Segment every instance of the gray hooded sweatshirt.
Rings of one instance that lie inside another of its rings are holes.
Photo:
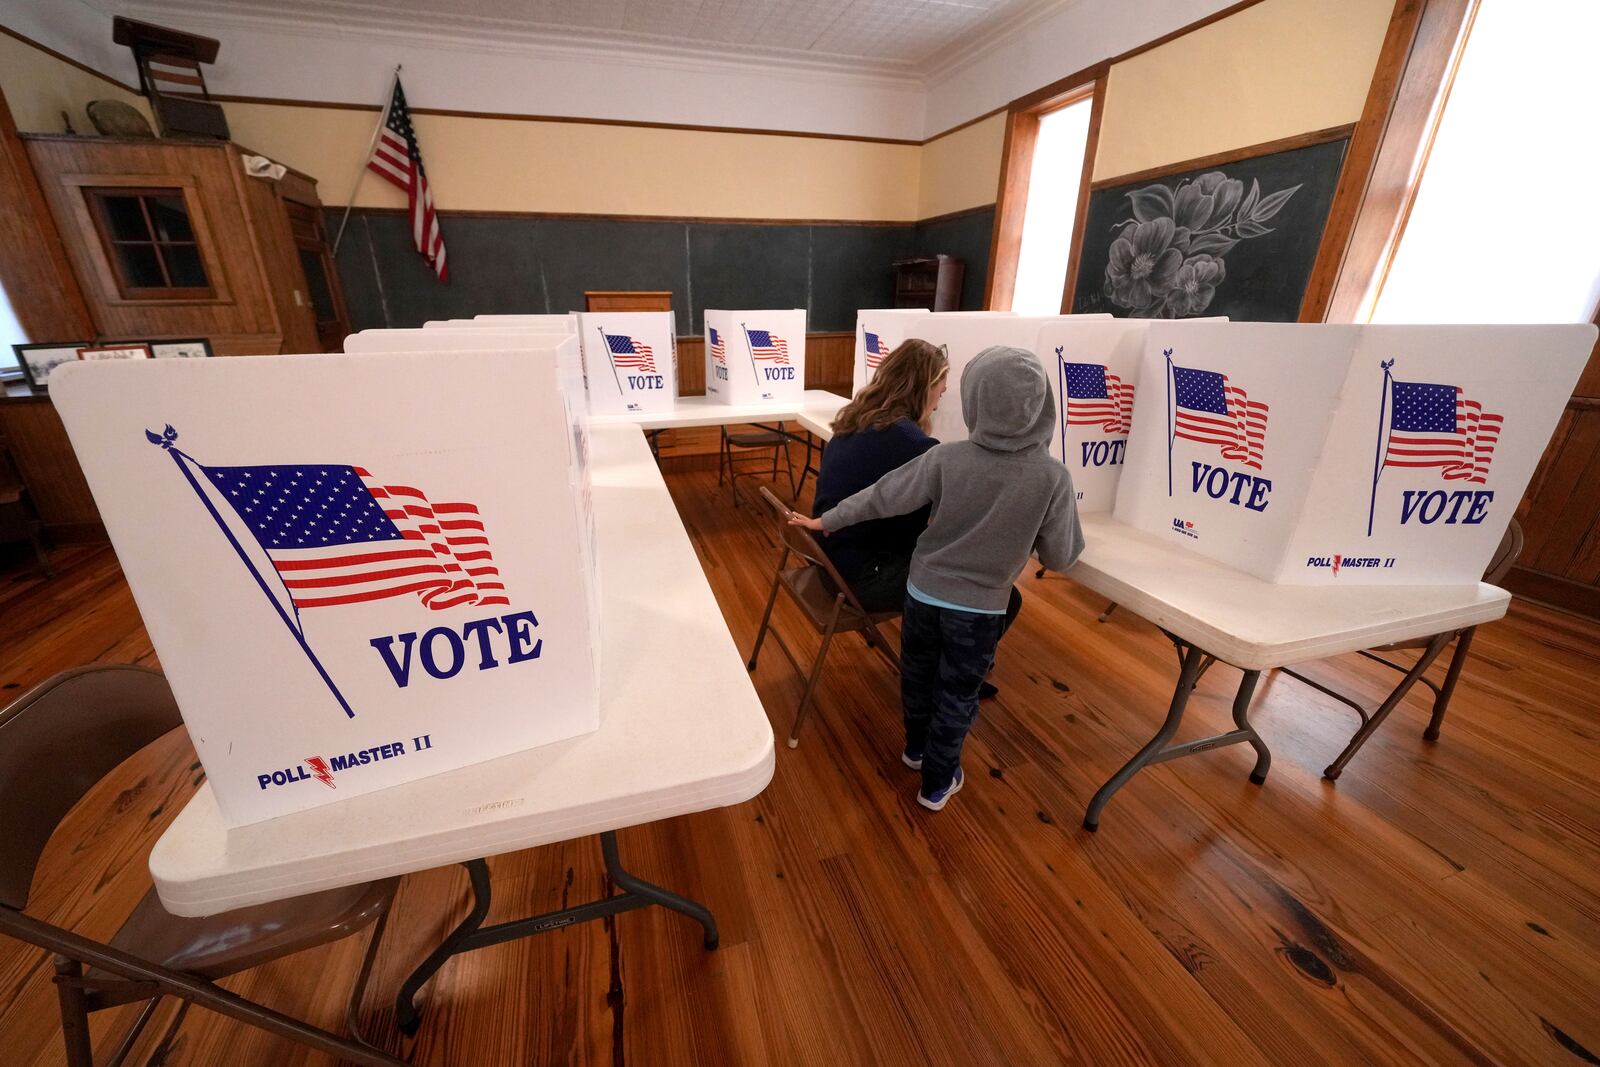
[[[821,517],[828,533],[867,520],[905,514],[931,504],[929,525],[919,538],[910,564],[909,583],[930,597],[981,610],[1004,610],[1012,586],[1033,553],[1050,570],[1063,571],[1076,561],[1084,545],[1070,473],[1048,453],[1048,444],[1057,427],[1056,403],[1039,358],[1024,350],[996,345],[983,351],[964,369],[959,387],[969,439],[941,444],[883,477],[874,485],[845,499]]]

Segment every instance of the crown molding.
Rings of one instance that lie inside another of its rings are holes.
[[[707,54],[704,41],[625,32],[606,34],[555,27],[531,28],[525,23],[468,16],[452,16],[397,29],[397,15],[376,5],[340,0],[322,5],[316,13],[259,14],[208,0],[124,0],[105,4],[107,13],[147,19],[189,19],[214,26],[308,38],[378,40],[411,47],[518,56],[543,59],[622,62],[632,67],[788,76],[876,88],[923,89],[924,76],[920,65],[905,61],[874,60],[870,70],[864,70],[861,58],[808,56],[789,51],[739,45],[740,58]]]

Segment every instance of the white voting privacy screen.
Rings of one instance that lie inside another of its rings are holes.
[[[1247,573],[1282,584],[1468,584],[1481,578],[1594,343],[1594,326],[1360,326],[1240,323],[1155,325],[1150,328],[1140,381],[1141,392],[1115,508],[1116,519],[1163,535]]]
[[[720,402],[740,404],[795,400],[804,392],[806,317],[804,309],[728,311],[705,310],[706,394]]]
[[[1541,326],[1427,326],[1377,325],[1361,327],[1308,498],[1287,549],[1277,580],[1295,584],[1465,584],[1480,579],[1521,499],[1594,346],[1596,327],[1581,324]]]
[[[590,411],[595,414],[656,413],[673,410],[676,394],[676,362],[675,321],[672,312],[602,312],[577,314],[578,330],[588,387]]]
[[[1091,321],[1110,320],[1110,315],[1074,316],[1019,316],[1009,313],[931,313],[926,324],[919,323],[917,336],[945,348],[949,361],[949,388],[932,420],[932,436],[943,442],[964,440],[968,435],[960,400],[960,379],[968,364],[981,350],[998,345],[1015,347],[1039,354],[1039,331],[1047,324],[1067,319]],[[1041,362],[1047,371],[1050,365]]]
[[[527,351],[301,356],[295,358],[107,363],[72,368],[51,389],[224,817],[232,825],[247,824],[591,731],[598,727],[589,560],[556,352],[547,347],[539,358]]]
[[[1150,320],[1068,315],[1045,323],[1039,330],[1038,353],[1045,362],[1055,400],[1059,426],[1050,451],[1070,469],[1081,513],[1110,511],[1114,505],[1136,402],[1150,402],[1137,389]],[[1227,321],[1223,319],[1202,319],[1184,323]]]
[[[858,309],[854,346],[852,396],[872,379],[883,359],[906,340],[917,335],[915,328],[918,321],[925,321],[930,313],[927,309],[916,308],[912,309]]]

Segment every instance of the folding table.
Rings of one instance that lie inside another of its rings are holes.
[[[1485,583],[1448,587],[1316,586],[1277,585],[1218,564],[1155,535],[1119,523],[1103,512],[1082,516],[1086,549],[1066,576],[1154,624],[1170,637],[1179,654],[1180,672],[1165,720],[1156,735],[1099,789],[1088,805],[1083,826],[1094,831],[1108,799],[1138,772],[1149,765],[1237,743],[1249,743],[1257,755],[1250,781],[1264,783],[1270,764],[1270,751],[1249,721],[1249,704],[1262,671],[1408,639],[1434,636],[1415,665],[1325,773],[1332,779],[1403,697],[1457,631],[1504,616],[1511,598],[1508,592]],[[1234,731],[1168,746],[1180,723],[1190,694],[1203,671],[1220,660],[1244,671],[1232,706]]]
[[[746,801],[763,790],[774,772],[772,729],[645,441],[628,425],[598,425],[591,430],[592,480],[600,585],[601,725],[598,732],[264,822],[231,829],[224,825],[209,785],[199,790],[151,851],[150,868],[163,905],[175,915],[202,915],[459,862],[468,869],[474,902],[468,916],[402,986],[396,1008],[401,1028],[412,1033],[420,1022],[414,995],[450,955],[656,903],[701,922],[708,949],[717,946],[717,927],[708,909],[623,871],[617,852],[616,829]],[[521,920],[482,927],[491,900],[487,856],[598,834],[607,870],[622,891],[608,898]]]

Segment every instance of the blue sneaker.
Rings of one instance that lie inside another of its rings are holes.
[[[923,764],[923,754],[919,752],[915,754],[907,750],[902,752],[900,759],[904,765],[914,770],[920,770]]]
[[[964,783],[964,775],[959,765],[951,782],[947,787],[929,796],[919,791],[917,800],[920,805],[932,811],[939,811],[943,809],[950,798],[961,789]]]

